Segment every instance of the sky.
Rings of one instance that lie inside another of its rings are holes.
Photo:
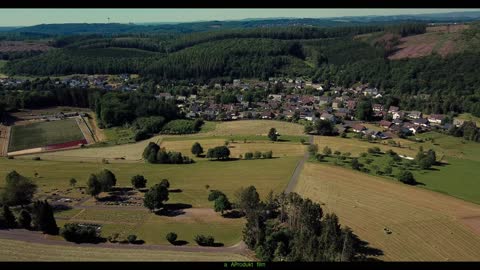
[[[311,9],[209,9],[171,9],[0,9],[0,26],[27,26],[39,24],[60,23],[133,23],[160,22],[185,22],[219,20],[238,20],[250,18],[293,17],[304,18],[320,18],[350,16],[383,15],[418,14],[424,14],[467,11],[480,11],[480,9]]]

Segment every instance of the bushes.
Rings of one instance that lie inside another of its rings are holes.
[[[140,175],[136,175],[131,178],[132,187],[133,186],[137,189],[141,188],[145,188],[146,187],[147,179],[143,177],[145,176]]]
[[[171,232],[167,234],[166,236],[167,242],[168,240],[171,244],[175,244],[175,243],[177,239],[177,234],[173,232]]]
[[[196,133],[200,131],[201,127],[204,123],[203,120],[199,119],[195,120],[191,120],[177,119],[179,120],[175,120],[168,122],[164,127],[163,125],[162,132],[160,133],[167,134],[189,134]]]
[[[228,147],[226,146],[219,146],[209,149],[208,150],[206,157],[209,158],[214,158],[218,160],[228,160],[230,155],[230,151]]]
[[[150,142],[144,150],[143,155],[142,155],[145,160],[150,163],[167,164],[189,164],[195,162],[187,156],[183,156],[180,152],[167,152],[164,148],[160,149],[160,148],[156,143]]]
[[[218,197],[223,196],[224,196],[226,195],[222,192],[218,190],[211,190],[209,195],[208,197],[208,201],[215,201]]]
[[[18,224],[23,228],[28,229],[30,229],[32,220],[31,216],[27,210],[23,209],[20,213],[17,220]]]
[[[128,235],[127,240],[129,243],[135,243],[137,239],[137,236],[135,235]]]
[[[264,153],[257,151],[253,153],[252,152],[248,152],[244,154],[244,158],[245,160],[262,159],[272,159],[273,157],[273,152],[270,150],[271,151],[263,152]]]
[[[72,223],[74,224],[65,224],[60,233],[67,241],[78,243],[95,243],[99,241],[99,236],[95,228],[91,226],[82,226],[78,224]]]
[[[397,175],[397,179],[401,182],[403,183],[412,185],[416,183],[416,182],[413,175],[410,171],[404,170],[403,170]]]
[[[194,239],[194,240],[198,245],[203,246],[214,246],[215,243],[214,238],[213,236],[196,235]]]

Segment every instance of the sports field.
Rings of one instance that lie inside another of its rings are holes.
[[[67,119],[63,120],[46,122],[39,122],[26,125],[16,125],[11,128],[11,132],[9,146],[9,152],[12,152],[26,149],[42,147],[53,144],[59,144],[74,141],[82,140],[84,137],[77,124],[75,119]]]
[[[351,227],[360,238],[369,242],[371,246],[381,249],[385,254],[380,259],[391,260],[414,261],[480,261],[480,239],[478,227],[480,223],[480,206],[438,193],[402,184],[348,169],[326,164],[306,163],[295,191],[301,194],[321,203],[324,210],[335,212],[339,217],[341,224]],[[393,233],[388,234],[384,231],[385,227]],[[473,232],[476,227],[477,233]]]

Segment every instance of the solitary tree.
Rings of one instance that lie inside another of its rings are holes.
[[[201,143],[195,142],[192,146],[191,150],[192,154],[193,154],[198,157],[200,155],[203,153],[204,153],[204,151],[201,145],[199,144]]]
[[[312,144],[308,146],[308,151],[311,156],[313,156],[317,154],[318,152],[318,145],[316,144]]]
[[[150,189],[145,195],[144,200],[144,206],[150,210],[151,211],[162,208],[164,204],[164,202],[168,201],[168,197],[169,193],[167,188],[163,185],[157,184],[151,188]]]
[[[275,128],[271,128],[268,133],[268,138],[272,141],[277,141],[278,137],[278,134],[276,129]]]
[[[97,174],[97,178],[101,185],[102,191],[106,192],[110,191],[111,188],[116,185],[116,180],[117,182],[115,175],[109,170],[108,169],[104,169],[99,173]]]
[[[168,240],[171,244],[175,244],[175,242],[177,238],[177,234],[173,232],[171,232],[167,234],[166,236],[167,242]]]
[[[207,154],[207,158],[214,158],[218,160],[220,160],[220,159],[224,160],[228,159],[230,155],[230,151],[228,147],[224,146],[217,146],[219,147],[212,148],[208,150]]]
[[[29,179],[19,174],[15,171],[10,171],[12,172],[8,173],[5,179],[6,184],[1,195],[2,202],[6,205],[25,205],[30,203],[37,189],[37,185]]]
[[[86,191],[87,194],[97,198],[98,194],[100,194],[102,190],[102,186],[97,177],[95,174],[91,174],[87,182],[87,186]]]
[[[351,165],[352,169],[357,170],[361,169],[360,168],[360,163],[357,158],[353,158],[351,161]]]
[[[214,205],[214,210],[217,212],[221,212],[222,216],[224,212],[224,211],[232,209],[231,208],[231,204],[226,196],[227,195],[221,195],[215,200]]]
[[[78,181],[74,178],[71,178],[69,181],[70,186],[75,187],[75,186],[77,182]]]
[[[412,185],[416,183],[416,182],[413,175],[410,171],[404,170],[401,170],[397,176],[397,179],[402,182],[406,184],[410,184]]]
[[[145,176],[140,175],[136,175],[131,178],[132,187],[133,186],[137,189],[141,188],[145,188],[146,187],[147,179],[143,177]]]

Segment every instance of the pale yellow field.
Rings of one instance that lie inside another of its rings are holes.
[[[298,124],[281,121],[267,120],[243,120],[239,121],[222,122],[217,124],[215,130],[214,130],[206,134],[219,136],[242,135],[267,135],[270,128],[276,128],[277,132],[282,135],[304,135],[304,128],[302,125]]]
[[[274,157],[295,156],[302,156],[305,151],[305,146],[298,143],[275,142],[267,141],[257,141],[244,143],[243,141],[237,141],[233,143],[229,143],[229,148],[231,153],[231,157],[239,158],[239,154],[243,156],[246,152],[252,152],[257,151],[264,152],[272,150]],[[191,147],[195,142],[199,142],[203,146],[205,154],[209,148],[224,145],[225,140],[219,139],[208,139],[206,140],[193,140],[171,141],[165,141],[161,143],[161,147],[164,147],[168,150],[178,151],[187,155],[192,156],[191,151]]]
[[[381,249],[385,254],[380,259],[395,261],[480,261],[480,234],[478,226],[480,226],[480,206],[441,194],[391,181],[346,169],[323,164],[307,163],[305,166],[295,191],[302,195],[322,203],[322,207],[326,212],[333,211],[339,216],[341,224],[351,227],[360,238],[370,243],[372,247]],[[384,228],[390,229],[393,234],[385,234]],[[466,227],[467,222],[471,227]]]
[[[249,261],[250,259],[242,255],[227,253],[219,253],[172,251],[137,249],[107,248],[84,247],[47,245],[43,244],[29,243],[13,240],[1,239],[2,247],[0,250],[0,261]]]
[[[403,139],[393,139],[397,142],[400,142],[402,147],[401,148],[389,146],[385,140],[379,143],[371,143],[354,138],[347,138],[324,136],[314,136],[314,143],[318,144],[320,153],[326,145],[333,150],[331,151],[350,152],[353,156],[357,156],[363,152],[367,152],[368,148],[377,147],[384,151],[391,149],[399,154],[414,157],[418,151],[418,146],[416,146],[416,143]]]

